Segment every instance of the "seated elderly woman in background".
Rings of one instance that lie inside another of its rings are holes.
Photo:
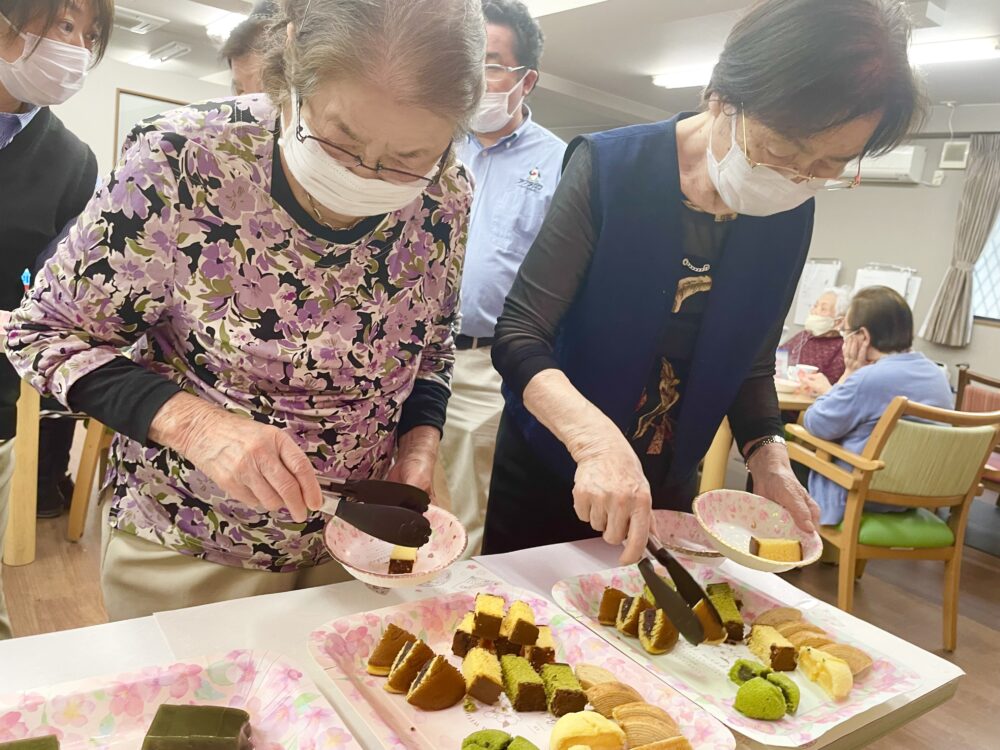
[[[854,296],[847,312],[843,329],[845,373],[836,385],[823,384],[820,374],[811,375],[812,388],[822,394],[805,413],[803,424],[808,431],[819,438],[838,442],[850,451],[861,452],[881,416],[895,397],[904,396],[913,401],[940,408],[953,408],[954,400],[950,386],[942,370],[922,354],[911,350],[913,338],[913,320],[911,310],[903,297],[889,287],[876,286],[863,289]],[[837,525],[843,520],[847,491],[813,471],[809,477],[808,490],[821,508],[821,525]],[[906,508],[868,502],[865,509],[877,511],[898,511]]]
[[[102,584],[109,617],[121,619],[189,605],[331,582],[344,575],[324,550],[319,479],[387,477],[429,490],[448,398],[458,294],[472,189],[465,172],[452,158],[452,139],[467,126],[484,88],[484,23],[479,0],[283,0],[264,69],[268,93],[183,107],[136,127],[119,165],[46,267],[30,296],[14,315],[6,338],[10,360],[36,387],[117,430],[106,495]]]
[[[837,382],[843,374],[845,368],[840,328],[850,300],[850,291],[844,287],[832,287],[823,291],[813,304],[804,324],[804,330],[793,336],[779,347],[779,351],[787,351],[789,368],[799,365],[812,365],[831,383]]]

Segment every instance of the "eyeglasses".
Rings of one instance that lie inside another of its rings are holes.
[[[813,190],[841,190],[852,189],[861,184],[861,165],[859,160],[857,173],[853,179],[838,179],[822,178],[803,174],[792,168],[755,161],[749,156],[747,148],[747,135],[745,111],[741,106],[740,112],[742,121],[743,141],[741,148],[746,159],[751,168],[765,167],[774,171],[793,182],[804,183]]]
[[[527,69],[527,66],[518,66],[514,67],[497,64],[485,64],[485,78],[488,83],[503,82],[508,74]]]
[[[438,161],[435,175],[431,177],[383,166],[379,160],[374,167],[365,164],[362,157],[347,150],[323,138],[305,133],[303,128],[301,112],[302,102],[299,98],[296,103],[296,137],[302,144],[307,140],[312,140],[322,145],[332,158],[342,165],[350,169],[359,167],[374,173],[376,178],[396,185],[410,185],[421,183],[427,186],[436,184],[439,180],[452,149],[451,143],[446,149]]]

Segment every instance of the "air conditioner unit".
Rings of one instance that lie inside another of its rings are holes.
[[[916,184],[921,182],[926,158],[926,149],[921,146],[900,146],[881,156],[864,158],[861,163],[861,177],[862,183],[903,183]],[[852,177],[856,172],[856,166],[848,168],[844,175]]]
[[[163,27],[169,23],[168,19],[145,13],[118,5],[115,9],[114,22],[115,27],[137,34],[143,35]]]

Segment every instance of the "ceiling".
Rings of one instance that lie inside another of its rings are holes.
[[[541,82],[531,101],[537,119],[563,136],[662,117],[698,106],[699,88],[668,90],[653,86],[650,77],[671,66],[714,61],[723,44],[726,34],[747,4],[746,0],[526,0],[538,17],[546,38]],[[224,81],[226,67],[207,38],[204,27],[227,11],[250,7],[244,0],[128,0],[117,4],[170,19],[170,24],[143,37],[116,29],[109,55],[126,62],[173,39],[193,46],[192,54],[164,64],[161,69],[200,78],[216,74]],[[931,102],[956,101],[959,105],[1000,103],[1000,60],[939,64],[923,69]],[[996,0],[933,0],[945,10],[940,27],[916,29],[915,42],[937,41],[1000,36],[1000,2]]]

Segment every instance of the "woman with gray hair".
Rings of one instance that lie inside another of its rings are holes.
[[[117,431],[106,490],[102,583],[108,615],[114,620],[206,602],[333,582],[343,574],[323,549],[320,478],[390,478],[429,490],[448,398],[458,294],[471,194],[465,170],[452,159],[452,139],[467,126],[483,90],[484,24],[479,0],[282,0],[265,67],[267,93],[184,107],[142,123],[132,131],[119,164],[46,268],[7,330],[8,356],[22,375],[75,410],[90,414]]]
[[[813,304],[804,323],[804,329],[790,338],[779,347],[779,351],[787,351],[789,367],[804,365],[816,367],[819,373],[830,382],[837,382],[843,374],[845,368],[840,330],[850,302],[850,290],[845,287],[829,287],[822,292]]]

